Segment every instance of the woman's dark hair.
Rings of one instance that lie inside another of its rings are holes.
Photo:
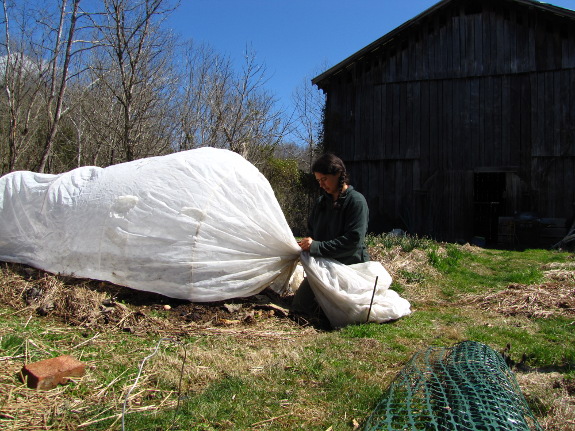
[[[340,184],[347,183],[349,180],[349,176],[346,170],[344,162],[338,157],[331,153],[326,153],[316,159],[312,166],[312,172],[317,172],[322,174],[326,174],[333,175],[340,174]]]
[[[325,153],[316,160],[312,165],[312,172],[331,175],[335,175],[339,174],[338,187],[339,185],[339,197],[333,204],[334,209],[340,209],[344,198],[344,194],[342,191],[345,183],[349,183],[349,176],[346,170],[344,162],[338,157],[331,153]]]

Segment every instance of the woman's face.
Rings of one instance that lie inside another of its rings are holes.
[[[317,172],[314,172],[314,175],[320,186],[325,192],[331,195],[338,194],[339,192],[339,180],[340,174],[325,174]]]

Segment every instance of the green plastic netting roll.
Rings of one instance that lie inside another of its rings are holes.
[[[471,341],[464,341],[450,348],[431,347],[414,355],[390,385],[366,423],[363,431],[386,430],[410,430],[507,431],[542,430],[527,403],[512,372],[501,355],[482,343]]]

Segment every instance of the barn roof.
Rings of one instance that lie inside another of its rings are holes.
[[[402,33],[422,22],[428,16],[433,14],[450,4],[461,0],[443,0],[424,11],[365,47],[329,69],[316,77],[312,79],[312,84],[317,85],[320,89],[323,88],[322,82],[334,75],[344,70],[371,52],[387,44],[391,43]],[[560,17],[569,18],[575,20],[575,11],[544,3],[534,0],[499,0],[520,5],[554,14]]]

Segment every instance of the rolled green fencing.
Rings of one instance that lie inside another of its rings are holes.
[[[386,430],[405,430],[490,431],[494,430],[505,431],[542,430],[527,403],[512,372],[501,355],[482,343],[471,341],[465,341],[448,348],[431,347],[414,355],[390,385],[366,423],[363,431]]]

